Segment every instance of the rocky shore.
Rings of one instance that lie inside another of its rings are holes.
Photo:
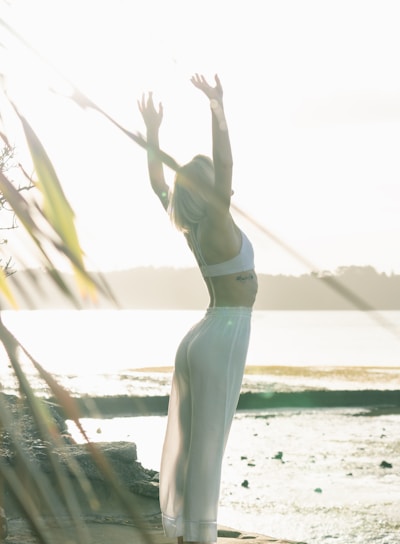
[[[44,440],[31,415],[29,408],[15,396],[1,394],[1,404],[12,417],[12,430],[3,424],[1,432],[0,460],[5,478],[3,485],[0,518],[1,541],[16,544],[34,544],[45,541],[38,538],[37,533],[40,529],[46,536],[46,542],[57,544],[83,542],[100,544],[153,543],[167,544],[169,540],[163,535],[158,498],[158,472],[144,468],[137,458],[136,444],[128,442],[97,443],[95,454],[87,444],[75,444],[68,433],[66,424],[57,406],[44,402],[53,421],[53,438],[50,443]],[[218,542],[222,544],[236,544],[242,540],[253,540],[259,543],[289,544],[289,541],[264,535],[245,533],[235,529],[219,526],[218,531]],[[23,489],[18,489],[12,475],[17,474],[19,482],[24,481]],[[18,496],[18,492],[32,500],[24,503]],[[61,488],[63,497],[68,496],[68,500],[58,500]],[[39,483],[40,492],[35,491],[35,484]],[[32,525],[32,511],[37,514]],[[31,508],[31,515],[27,514],[27,509]],[[27,471],[22,479],[22,471]]]
[[[241,393],[237,410],[251,410],[285,408],[303,408],[364,407],[373,408],[382,407],[400,408],[400,390],[304,390],[306,391],[258,393],[249,392]],[[82,417],[92,417],[94,405],[96,411],[102,418],[144,415],[166,415],[168,406],[169,396],[149,396],[145,397],[122,395],[115,396],[87,397],[76,397],[76,403]]]

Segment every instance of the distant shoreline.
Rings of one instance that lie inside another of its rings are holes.
[[[378,273],[372,266],[343,266],[334,271],[311,272],[300,276],[276,275],[258,273],[258,293],[254,310],[284,310],[289,311],[304,310],[380,310],[400,310],[400,274]],[[101,284],[105,281],[117,301],[117,305],[100,293],[97,304],[82,301],[72,274],[60,273],[64,281],[81,302],[82,308],[148,309],[155,310],[159,309],[198,310],[206,308],[208,303],[208,294],[200,273],[196,268],[140,267],[131,269],[101,273],[92,272],[95,277],[99,275]],[[61,293],[47,272],[35,269],[18,271],[9,278],[10,286],[13,290],[20,309],[60,309],[77,308]],[[4,299],[4,309],[10,308]],[[29,285],[34,285],[36,289],[28,289]]]
[[[244,387],[252,379],[258,376],[268,390],[268,384],[276,383],[293,384],[303,384],[304,389],[317,390],[331,390],[330,384],[336,384],[336,389],[347,388],[352,391],[368,391],[372,390],[391,391],[399,389],[398,378],[400,374],[400,366],[381,366],[377,365],[363,366],[321,365],[249,365],[245,367],[244,377]],[[173,366],[154,366],[129,369],[129,371],[141,374],[153,375],[154,380],[164,379],[166,375],[171,376],[173,372]]]
[[[330,377],[340,375],[344,375],[348,378],[356,379],[365,376],[365,372],[397,372],[400,376],[400,366],[381,366],[377,365],[371,366],[345,366],[339,365],[319,366],[317,367],[313,366],[275,365],[246,365],[245,370],[245,375],[261,375],[282,376],[283,374],[286,376],[323,376]],[[173,372],[173,366],[150,366],[148,367],[141,367],[129,369],[134,372],[145,373],[157,373],[164,374]]]

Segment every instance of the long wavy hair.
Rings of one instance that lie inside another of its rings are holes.
[[[194,225],[198,223],[206,216],[207,195],[214,184],[214,169],[212,160],[208,157],[204,155],[196,155],[191,161],[180,168],[176,174],[169,205],[169,213],[172,221],[178,230],[185,232],[189,232]]]

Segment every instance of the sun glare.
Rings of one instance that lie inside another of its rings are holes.
[[[15,0],[6,6],[3,17],[32,48],[25,46],[9,32],[5,32],[7,50],[0,60],[0,71],[4,73],[7,93],[31,120],[62,167],[73,157],[75,171],[64,180],[67,193],[76,195],[76,206],[85,212],[79,219],[92,231],[101,229],[93,201],[93,184],[102,191],[110,182],[91,161],[101,156],[104,173],[115,172],[113,183],[129,193],[131,180],[143,180],[135,185],[135,201],[143,204],[130,215],[127,229],[142,229],[150,209],[143,150],[132,150],[133,142],[124,143],[106,121],[92,112],[82,111],[68,99],[76,87],[129,131],[145,130],[136,102],[143,92],[153,91],[155,100],[164,104],[164,118],[160,135],[162,147],[181,164],[198,153],[211,153],[210,110],[191,87],[190,75],[200,71],[211,79],[217,72],[223,82],[228,123],[234,155],[235,203],[289,240],[305,239],[304,250],[314,262],[327,251],[325,241],[337,235],[329,260],[341,265],[351,252],[356,263],[368,260],[375,266],[391,270],[400,268],[393,247],[382,263],[379,235],[374,248],[365,243],[371,223],[389,225],[393,237],[400,228],[395,205],[387,201],[387,187],[399,177],[396,159],[398,111],[397,103],[398,73],[388,69],[398,48],[398,33],[391,19],[386,25],[385,10],[378,14],[360,2],[353,2],[342,18],[343,7],[331,8],[309,1],[301,9],[297,2],[288,2],[289,10],[271,4],[268,17],[261,16],[263,2],[255,1],[246,10],[222,0],[219,4],[206,0],[194,9],[179,1],[162,2],[154,0],[140,3],[133,19],[129,1],[65,2]],[[260,262],[271,262],[267,239],[259,245]],[[121,239],[119,210],[114,222],[118,231],[102,235]],[[152,248],[155,261],[165,251],[158,245]],[[148,261],[148,251],[130,257]],[[310,22],[314,7],[319,26]],[[95,196],[99,207],[103,206],[100,191]],[[228,4],[230,25],[224,25]],[[96,247],[97,262],[105,258]],[[369,40],[373,28],[375,40]],[[128,206],[128,197],[120,204]],[[112,211],[107,209],[112,224]],[[322,244],[314,244],[317,236]],[[120,258],[126,263],[126,253]]]

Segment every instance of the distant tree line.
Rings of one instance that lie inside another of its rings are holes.
[[[356,309],[356,302],[372,309],[387,310],[400,310],[400,275],[379,273],[372,266],[344,266],[339,268],[333,273],[328,271],[306,274],[300,276],[270,275],[260,276],[260,290],[257,305],[260,309],[289,310],[326,310],[346,310]]]
[[[334,272],[310,273],[299,276],[259,274],[259,291],[255,307],[259,310],[348,310],[357,309],[355,302],[364,304],[366,308],[381,310],[400,310],[400,275],[394,274],[378,273],[372,266],[342,266]],[[110,272],[102,275],[114,293],[122,308],[201,309],[208,304],[208,296],[204,283],[197,269],[185,269],[142,267],[128,270]],[[38,288],[35,293],[30,292],[31,301],[28,306],[32,308],[44,308],[65,307],[65,302],[47,280],[44,272],[36,271],[21,271],[8,280],[17,282],[17,276],[23,285],[23,274],[35,275]],[[100,298],[101,307],[110,306],[110,302]],[[27,307],[27,301],[20,299],[21,307]],[[72,284],[74,280],[65,279]]]

